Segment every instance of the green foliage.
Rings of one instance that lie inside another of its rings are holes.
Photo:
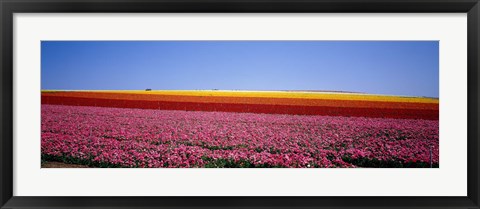
[[[203,160],[207,162],[204,167],[207,168],[281,168],[284,166],[276,165],[270,165],[265,163],[261,164],[256,164],[249,161],[245,159],[238,160],[236,161],[232,159],[224,159],[222,158],[218,159],[214,159],[203,156],[202,159]]]
[[[122,168],[125,167],[117,164],[113,164],[108,162],[96,162],[92,160],[94,159],[84,159],[76,158],[69,156],[60,156],[46,155],[42,154],[41,157],[41,161],[44,162],[50,161],[61,162],[68,164],[74,164],[85,165],[90,167],[103,168]]]
[[[430,163],[424,162],[403,162],[399,160],[382,161],[375,158],[370,159],[368,158],[356,158],[354,159],[349,156],[345,156],[341,159],[344,161],[360,167],[373,168],[430,168]],[[432,167],[437,168],[439,167],[439,164],[433,164]]]

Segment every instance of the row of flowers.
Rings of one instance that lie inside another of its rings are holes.
[[[103,92],[95,92],[83,91],[79,92],[69,91],[62,91],[58,92],[42,92],[43,97],[49,99],[55,98],[60,99],[78,98],[99,99],[130,100],[143,101],[172,102],[208,103],[237,104],[253,104],[276,105],[318,106],[329,107],[372,108],[405,109],[412,109],[439,110],[438,100],[423,98],[418,98],[418,101],[414,100],[408,101],[402,101],[403,97],[388,96],[391,98],[398,98],[400,101],[380,101],[358,100],[345,98],[345,95],[337,94],[341,99],[335,99],[335,97],[317,98],[288,98],[266,97],[251,97],[256,94],[252,92],[250,97],[236,95],[234,91],[230,96],[215,96],[207,95],[203,96],[183,95],[165,95],[148,93],[151,91],[145,91],[141,93],[121,93],[121,91]]]
[[[417,107],[409,105],[392,105],[388,108],[383,107],[379,102],[371,102],[371,105],[360,107],[352,105],[352,101],[329,101],[331,104],[321,104],[321,106],[300,104],[285,104],[268,102],[255,104],[247,103],[188,102],[180,101],[141,100],[104,98],[73,97],[42,95],[42,104],[81,106],[127,108],[148,109],[177,110],[194,111],[209,111],[249,113],[280,114],[307,115],[339,116],[352,117],[386,118],[409,119],[417,119],[438,120],[439,117],[438,104],[421,104],[424,105],[430,105],[425,108]]]
[[[94,166],[102,165],[114,167],[334,167],[421,167],[438,166],[439,158],[438,120],[398,119],[351,117],[314,116],[213,112],[204,112],[111,108],[54,105],[42,105],[42,155],[46,158],[70,161],[74,160]]]

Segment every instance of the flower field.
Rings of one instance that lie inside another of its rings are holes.
[[[41,152],[43,161],[57,161],[94,167],[128,167],[181,168],[204,167],[208,168],[231,167],[263,168],[276,167],[301,168],[402,167],[439,167],[439,142],[438,99],[351,94],[278,92],[166,91],[89,91],[73,92],[51,91],[42,93],[42,121]]]
[[[277,114],[314,115],[337,116],[370,117],[379,118],[423,119],[438,120],[438,100],[427,98],[417,98],[371,95],[347,94],[307,93],[287,92],[252,92],[192,91],[172,91],[148,92],[117,91],[91,92],[48,92],[42,93],[42,104],[109,107],[172,110],[201,111],[242,112]]]

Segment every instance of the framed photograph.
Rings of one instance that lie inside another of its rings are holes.
[[[313,1],[269,0],[245,1],[187,0],[183,1],[151,0],[137,2],[128,0],[56,1],[15,1],[1,0],[1,126],[0,198],[1,208],[278,208],[448,208],[479,208],[478,106],[479,70],[479,0],[372,1],[368,0]]]

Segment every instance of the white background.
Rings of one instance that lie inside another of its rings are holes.
[[[271,195],[368,196],[372,195],[387,196],[466,196],[467,186],[467,43],[467,14],[14,14],[14,195],[19,196],[113,196],[212,195]],[[40,44],[40,40],[440,40],[440,169],[435,169],[80,169],[40,169]]]

